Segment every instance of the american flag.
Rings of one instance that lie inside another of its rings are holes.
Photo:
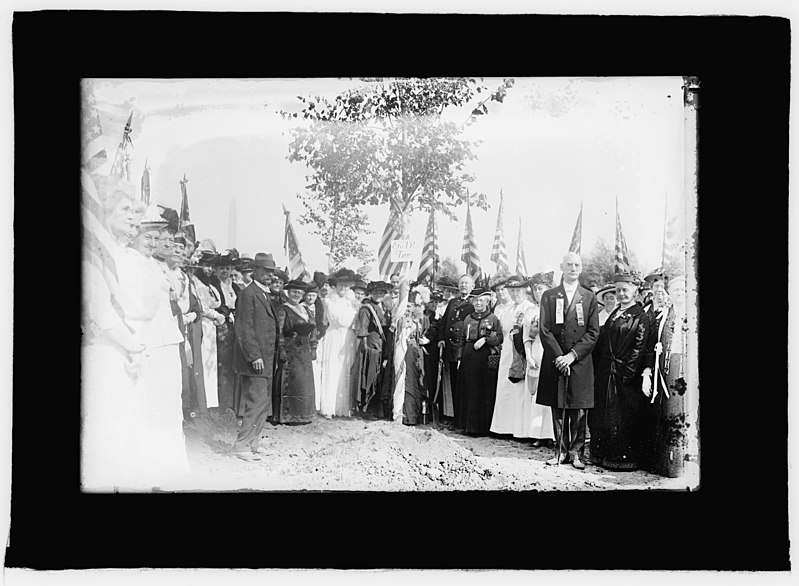
[[[188,201],[187,190],[186,185],[188,181],[184,172],[184,178],[180,180],[181,190],[181,205],[179,217],[180,219],[180,229],[185,235],[186,239],[193,243],[196,242],[196,236],[194,226],[190,219]]]
[[[141,199],[145,205],[149,205],[150,201],[150,177],[148,164],[148,160],[146,160],[144,169],[141,181]]]
[[[577,221],[570,244],[569,251],[576,254],[581,254],[581,234],[582,228],[583,206],[581,201],[581,206]]]
[[[99,116],[93,91],[93,82],[89,79],[81,80],[82,97],[81,125],[82,133],[82,165],[89,173],[102,171],[101,167],[108,162]]]
[[[526,276],[528,275],[526,262],[524,252],[522,233],[522,221],[519,217],[519,228],[517,245],[516,268],[516,275]]]
[[[132,141],[130,137],[133,111],[131,111],[124,128],[122,138],[118,146],[116,154],[109,175],[123,178],[130,181],[130,165],[132,156],[128,146],[132,147]]]
[[[467,204],[467,215],[461,259],[466,265],[466,272],[472,276],[476,280],[481,278],[482,272],[479,254],[473,230],[470,210],[471,208],[470,204]]]
[[[496,230],[490,260],[496,263],[497,267],[497,275],[508,274],[508,257],[505,242],[503,223],[503,217],[504,197],[501,189],[500,194],[500,203],[497,220]]]
[[[425,282],[434,283],[439,270],[439,254],[437,238],[437,233],[435,217],[435,211],[431,209],[426,231],[418,277],[418,282]]]
[[[627,253],[627,246],[623,235],[618,207],[618,197],[616,200],[616,232],[615,247],[614,270],[615,274],[629,272],[630,268]]]
[[[298,278],[306,269],[299,247],[295,232],[290,220],[290,213],[283,204],[283,211],[285,215],[284,247],[284,251],[288,259],[288,272],[291,279]]]
[[[396,201],[392,199],[390,214],[382,236],[378,251],[378,269],[381,280],[389,281],[392,274],[400,272],[402,267],[407,263],[400,262],[396,263],[391,262],[391,244],[393,240],[401,239],[407,230],[403,214]]]

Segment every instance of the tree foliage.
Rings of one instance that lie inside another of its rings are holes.
[[[596,242],[593,249],[588,253],[582,256],[582,267],[581,281],[584,286],[590,285],[590,280],[595,280],[600,287],[613,282],[614,269],[615,247],[610,245],[600,236]],[[631,270],[636,271],[640,270],[639,263],[637,258],[632,250],[628,250],[627,256],[630,263]]]
[[[447,277],[451,278],[457,282],[462,273],[456,260],[451,257],[444,257],[441,261],[437,278]]]
[[[472,78],[420,78],[385,80],[381,78],[362,79],[364,85],[342,93],[334,98],[297,96],[302,107],[300,112],[280,112],[285,119],[297,119],[298,123],[291,131],[288,161],[305,163],[309,169],[305,193],[300,196],[308,211],[303,219],[318,226],[320,232],[330,235],[331,256],[341,247],[337,239],[352,230],[364,228],[362,211],[365,206],[392,205],[405,222],[412,211],[434,209],[455,220],[453,208],[468,201],[482,209],[488,209],[485,193],[469,193],[467,186],[475,177],[464,170],[467,162],[474,159],[473,143],[460,137],[464,128],[488,112],[488,102],[502,102],[515,80],[508,79],[492,92]],[[461,125],[442,116],[448,109],[465,109],[466,118]],[[336,220],[324,219],[325,214],[340,214],[341,209],[354,209]],[[343,232],[330,228],[334,224],[347,227]]]

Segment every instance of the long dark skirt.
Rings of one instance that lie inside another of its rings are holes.
[[[235,342],[235,335],[233,327],[228,324],[222,327],[217,327],[217,354],[218,398],[220,411],[229,408],[234,409],[235,403],[235,392],[236,378],[233,366],[233,357]]]
[[[299,335],[293,338],[287,338],[285,344],[286,360],[277,371],[273,396],[273,421],[279,423],[307,423],[311,421],[316,413],[315,404],[315,390],[311,356],[312,356],[309,337]]]
[[[481,435],[489,434],[496,396],[497,372],[488,370],[489,346],[486,344],[476,351],[473,342],[469,342],[465,345],[458,373],[457,382],[457,389],[460,405],[455,418],[455,426],[470,434]]]
[[[646,421],[649,432],[646,437],[647,441],[645,447],[646,452],[643,464],[648,471],[663,476],[675,478],[683,475],[685,451],[687,444],[684,395],[677,389],[675,383],[679,375],[682,354],[671,354],[669,372],[665,378],[670,397],[666,397],[660,385],[654,404],[647,404],[646,412],[647,416]]]
[[[591,440],[591,458],[596,464],[612,470],[634,470],[640,467],[643,455],[645,416],[644,411],[646,398],[641,391],[641,377],[636,377],[631,385],[622,385],[617,383],[617,376],[608,374],[606,370],[602,378],[596,381],[595,404],[592,415]]]
[[[422,400],[426,393],[424,382],[422,363],[423,364],[421,352],[419,347],[414,341],[409,341],[405,355],[405,390],[403,404],[403,423],[407,425],[416,425],[422,422]]]

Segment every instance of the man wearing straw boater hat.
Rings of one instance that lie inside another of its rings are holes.
[[[536,403],[551,406],[557,446],[557,455],[546,463],[551,465],[569,463],[580,470],[584,468],[583,458],[586,428],[586,411],[594,406],[594,376],[592,354],[599,332],[597,300],[594,293],[578,284],[582,266],[580,256],[571,252],[563,257],[560,267],[563,272],[563,280],[560,285],[543,293],[540,305],[540,336],[544,351],[541,364]]]
[[[236,342],[234,350],[234,367],[236,374],[241,375],[241,400],[243,404],[243,418],[240,430],[231,451],[243,459],[256,459],[259,450],[260,436],[266,418],[272,414],[272,396],[273,376],[276,360],[285,360],[285,354],[282,348],[282,336],[278,335],[277,313],[270,296],[269,286],[276,266],[271,254],[257,253],[253,262],[253,282],[244,289],[238,299],[236,319],[234,323]]]

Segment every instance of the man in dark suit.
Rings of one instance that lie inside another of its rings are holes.
[[[242,425],[231,451],[243,459],[253,459],[258,451],[261,431],[267,417],[272,414],[272,388],[276,354],[279,360],[285,360],[285,353],[282,347],[282,338],[279,334],[276,311],[270,298],[269,285],[276,267],[271,254],[257,253],[253,262],[253,282],[243,290],[237,300],[235,327],[234,367],[236,374],[241,375],[241,391],[244,408]]]
[[[474,280],[469,274],[463,274],[458,281],[458,288],[460,295],[449,300],[446,310],[441,319],[438,334],[438,345],[440,354],[447,364],[451,384],[454,416],[456,421],[460,420],[459,414],[460,402],[456,391],[457,387],[457,377],[459,364],[463,351],[464,339],[462,335],[464,327],[463,323],[466,317],[475,311],[469,296],[474,288]]]
[[[540,306],[540,336],[544,350],[540,370],[537,404],[551,406],[556,439],[560,438],[560,461],[557,455],[546,463],[551,465],[571,462],[575,468],[582,469],[586,466],[582,461],[584,453],[587,409],[594,407],[594,374],[591,354],[599,335],[598,306],[594,293],[579,284],[579,276],[582,269],[581,259],[576,253],[567,253],[559,266],[563,272],[562,284],[543,293]]]

